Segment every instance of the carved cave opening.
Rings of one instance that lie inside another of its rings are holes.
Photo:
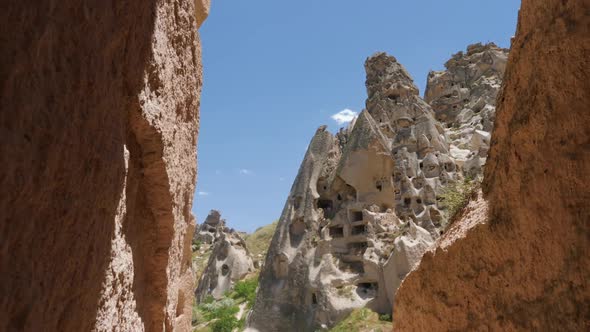
[[[372,297],[376,296],[379,287],[377,282],[363,282],[357,284],[357,293],[362,297]]]
[[[352,211],[351,215],[352,219],[351,221],[354,222],[361,221],[363,220],[363,216],[362,211]]]
[[[367,229],[366,225],[359,225],[352,227],[351,234],[354,235],[364,235],[367,233]]]
[[[340,238],[344,237],[344,231],[343,226],[333,226],[329,228],[329,233],[332,238]]]
[[[319,199],[317,202],[317,207],[322,209],[326,212],[331,210],[333,205],[333,204],[332,200],[326,199]]]
[[[362,242],[357,242],[349,243],[348,245],[349,253],[350,255],[359,256],[363,255],[368,247],[368,243],[366,241]]]
[[[228,265],[227,264],[223,264],[221,270],[221,272],[223,276],[227,276],[229,274],[230,270]]]

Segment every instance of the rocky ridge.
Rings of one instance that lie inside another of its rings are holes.
[[[465,162],[454,157],[450,150],[456,147],[485,158],[487,151],[482,145],[465,145],[451,140],[445,125],[436,120],[447,111],[435,90],[445,91],[440,86],[463,79],[457,66],[447,64],[447,72],[431,73],[429,83],[429,98],[438,102],[436,111],[418,95],[418,90],[407,72],[394,57],[379,53],[367,59],[365,66],[367,74],[367,95],[366,108],[351,125],[334,136],[321,127],[312,139],[286,203],[262,270],[258,294],[249,322],[250,328],[265,331],[306,331],[332,326],[356,308],[366,307],[383,314],[391,313],[395,293],[405,275],[419,262],[422,255],[444,231],[449,216],[442,196],[451,185],[464,180],[466,173],[463,167]],[[485,91],[501,80],[501,64],[490,70],[475,69],[461,91],[465,110],[489,105],[487,114],[492,113],[494,91]],[[489,52],[501,59],[505,51],[491,45],[471,45],[465,57],[460,53],[451,60],[460,63],[473,61],[476,68],[483,68]],[[460,128],[467,135],[474,136],[475,127],[469,131],[469,126],[481,120],[480,110],[447,119],[450,127]],[[473,171],[478,176],[481,168]],[[475,104],[466,103],[472,98]]]

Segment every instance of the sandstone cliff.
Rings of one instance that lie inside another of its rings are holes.
[[[522,330],[581,331],[590,329],[590,291],[587,283],[590,278],[590,227],[590,196],[585,175],[590,173],[590,112],[590,1],[543,1],[523,0],[516,34],[506,68],[504,85],[498,97],[497,120],[493,131],[489,160],[485,170],[484,189],[485,199],[480,196],[464,211],[463,215],[441,239],[436,248],[424,256],[418,268],[405,279],[397,294],[394,309],[394,328],[401,331],[432,330],[490,330],[501,331]]]
[[[197,29],[206,16],[209,1],[152,1],[118,2],[43,1],[3,3],[0,15],[3,34],[0,39],[0,155],[3,159],[0,174],[2,220],[0,226],[0,331],[187,331],[190,327],[193,280],[190,264],[193,219],[190,213],[195,185],[199,95],[202,83],[199,39]]]
[[[487,156],[486,142],[468,145],[462,141],[454,142],[449,137],[450,132],[435,118],[444,112],[443,106],[435,110],[419,96],[418,89],[404,68],[394,57],[378,52],[365,62],[367,95],[366,108],[351,125],[334,136],[322,127],[316,132],[291,190],[261,273],[259,291],[249,322],[249,327],[263,331],[306,331],[333,326],[356,308],[366,307],[381,314],[390,314],[395,293],[405,275],[419,262],[423,254],[444,231],[449,217],[444,196],[451,186],[464,180],[466,173],[464,167],[465,159],[457,159],[450,151],[459,150],[483,158]],[[441,76],[440,80],[430,79],[430,91],[446,89],[437,86],[464,79],[462,116],[447,119],[451,128],[458,127],[470,143],[483,118],[477,114],[484,106],[488,106],[488,119],[493,120],[493,100],[503,73],[502,61],[507,52],[492,45],[471,45],[465,60],[461,52],[453,58],[460,63],[472,61],[474,68],[468,80],[456,74],[456,66],[447,66],[449,71],[430,75]],[[482,167],[468,170],[476,176],[481,176]],[[490,54],[495,60],[491,66],[486,63]],[[436,99],[437,95],[431,91],[431,98]]]

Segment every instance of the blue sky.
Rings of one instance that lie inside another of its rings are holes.
[[[201,104],[201,121],[198,148],[198,180],[193,209],[199,223],[203,221],[210,209],[219,209],[230,227],[248,232],[278,219],[307,146],[317,127],[326,123],[333,132],[340,127],[331,116],[345,109],[360,112],[366,99],[364,60],[375,52],[384,51],[396,57],[413,77],[423,94],[428,70],[441,70],[452,54],[475,42],[493,42],[506,48],[515,31],[517,14],[520,4],[519,0],[415,0],[409,1],[361,0],[262,0],[244,1],[212,0],[211,14],[200,29],[203,49],[204,81]]]

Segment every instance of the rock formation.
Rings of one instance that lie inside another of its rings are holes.
[[[356,308],[367,307],[379,313],[391,313],[395,293],[405,275],[420,261],[422,255],[444,230],[448,216],[439,197],[448,185],[464,179],[463,171],[451,154],[447,131],[436,119],[432,107],[419,97],[417,88],[407,72],[394,57],[378,52],[365,62],[367,94],[366,108],[351,125],[334,136],[321,127],[313,138],[288,198],[261,273],[259,291],[249,322],[251,328],[263,331],[311,331],[318,328],[332,326]],[[487,97],[495,92],[487,92],[482,77],[502,77],[495,72],[478,73],[479,77],[469,84],[474,100],[478,96],[488,103]],[[478,49],[468,54],[478,63],[486,59]]]
[[[211,234],[214,234],[213,245],[208,263],[202,274],[195,292],[195,297],[198,302],[202,301],[207,295],[211,295],[216,299],[220,299],[226,291],[230,290],[235,282],[242,279],[254,271],[253,261],[244,241],[238,232],[225,226],[225,220],[220,219],[220,214],[217,210],[212,210],[201,227],[198,237],[207,240],[212,239]]]
[[[204,222],[199,226],[197,228],[194,234],[194,240],[206,244],[212,244],[221,236],[224,231],[226,231],[225,220],[221,219],[221,215],[219,211],[215,210],[211,210],[209,214],[206,218]]]
[[[468,46],[466,53],[458,52],[444,65],[448,70],[429,73],[425,96],[425,100],[432,106],[437,118],[443,125],[446,135],[451,139],[450,150],[450,155],[463,170],[466,175],[473,178],[483,174],[483,169],[489,148],[491,132],[495,116],[495,106],[496,98],[501,86],[503,75],[506,65],[508,49],[498,48],[494,43],[484,45],[476,44]]]
[[[397,294],[394,309],[394,328],[401,331],[432,330],[486,330],[509,331],[520,330],[581,331],[590,328],[590,290],[588,284],[590,277],[590,257],[587,253],[590,246],[590,196],[585,175],[590,173],[590,114],[588,110],[590,99],[590,1],[543,1],[523,0],[516,34],[506,68],[504,85],[498,97],[498,107],[483,187],[485,195],[470,203],[463,215],[442,237],[435,248],[424,256],[420,264],[403,282]]]
[[[7,2],[0,13],[3,35],[0,41],[0,154],[3,158],[0,174],[2,220],[0,226],[0,331],[186,331],[190,328],[193,279],[190,264],[193,219],[190,213],[195,185],[199,95],[202,83],[199,39],[197,29],[206,16],[207,6],[198,1],[154,1],[101,2]]]
[[[368,59],[365,65],[367,76],[366,82],[368,97],[366,104],[367,110],[378,122],[379,130],[390,139],[390,148],[395,164],[394,171],[383,175],[387,180],[394,179],[386,185],[396,194],[386,198],[384,204],[395,202],[395,209],[398,216],[403,219],[411,219],[435,235],[443,220],[436,195],[441,193],[443,185],[461,178],[460,171],[448,154],[448,145],[444,130],[434,118],[434,114],[430,106],[419,97],[418,90],[409,75],[394,57],[379,53]],[[374,185],[380,190],[381,183],[375,181]]]

